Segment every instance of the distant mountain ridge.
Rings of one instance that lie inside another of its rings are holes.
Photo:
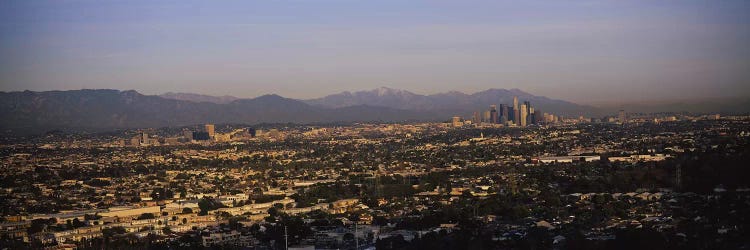
[[[356,122],[444,121],[453,116],[461,116],[467,118],[474,112],[487,110],[490,105],[512,104],[513,96],[518,96],[520,102],[529,101],[536,110],[567,116],[597,116],[614,112],[612,107],[597,108],[530,94],[518,89],[491,89],[470,94],[454,91],[429,95],[422,95],[403,90],[382,87],[370,91],[343,92],[315,99],[301,100],[286,98],[273,94],[244,99],[228,96],[218,97],[186,93],[168,93],[161,95],[144,95],[133,90],[91,89],[36,92],[32,91],[0,92],[0,133],[36,133],[60,129],[99,131],[117,129],[192,125],[206,123],[311,123]],[[630,112],[649,109],[656,111],[690,111],[695,108],[699,112],[748,112],[750,101],[746,98],[739,98],[730,102],[723,100],[693,104],[685,102],[647,106],[622,106]]]
[[[199,94],[189,93],[182,93],[169,92],[159,95],[160,97],[168,99],[180,100],[196,102],[207,102],[219,104],[226,104],[234,101],[240,99],[236,97],[227,95],[221,96],[215,96]]]
[[[83,90],[35,92],[31,91],[13,92],[0,92],[0,128],[5,133],[40,133],[48,130],[61,129],[101,131],[115,129],[178,126],[206,123],[244,123],[248,124],[267,123],[289,123],[350,122],[359,121],[363,122],[382,121],[386,122],[401,121],[431,120],[440,119],[436,114],[362,105],[340,108],[324,108],[312,106],[300,101],[275,95],[266,95],[250,99],[240,99],[224,104],[169,99],[153,95],[144,95],[132,90],[124,91],[106,89],[92,90]]]
[[[313,106],[325,108],[340,108],[358,106],[384,107],[403,110],[409,110],[434,113],[444,117],[450,117],[456,115],[466,116],[476,111],[488,110],[489,105],[512,104],[512,97],[518,96],[520,102],[529,101],[539,111],[571,116],[599,114],[602,112],[596,108],[560,100],[556,100],[541,96],[536,96],[517,89],[490,89],[472,94],[467,94],[456,91],[427,95],[416,94],[409,91],[384,87],[371,90],[351,92],[347,91],[318,98],[301,101]],[[173,93],[169,92],[159,96],[164,98],[197,102],[207,102],[219,104],[224,104],[243,99],[230,96],[215,96],[187,93]]]
[[[305,102],[311,105],[330,108],[343,107],[354,105],[364,105],[388,107],[398,109],[424,111],[432,112],[446,116],[460,115],[465,116],[474,112],[487,110],[490,105],[512,105],[513,96],[519,97],[519,102],[528,101],[537,109],[546,112],[570,116],[601,114],[600,110],[594,107],[581,105],[566,101],[551,99],[546,97],[533,95],[517,89],[491,89],[471,94],[454,91],[429,95],[422,95],[403,90],[382,87],[373,90],[353,92],[343,92],[315,99],[305,100]]]
[[[422,95],[404,90],[383,87],[371,90],[352,92],[347,91],[318,98],[301,101],[311,105],[328,108],[339,108],[363,105],[378,107],[388,107],[398,109],[422,111],[442,111],[450,116],[454,115],[445,112],[455,112],[464,113],[487,109],[488,105],[499,104],[511,104],[513,96],[518,96],[520,101],[530,100],[533,105],[540,108],[550,106],[551,112],[558,113],[562,112],[569,115],[574,115],[594,112],[593,108],[572,103],[529,94],[518,89],[490,89],[472,94],[467,94],[456,91],[427,95]],[[190,93],[178,93],[168,92],[158,96],[163,98],[196,102],[206,102],[220,104],[224,104],[243,99],[233,96],[214,96]],[[564,107],[553,107],[547,104],[560,105]]]
[[[166,93],[162,95],[144,95],[132,90],[124,91],[108,89],[90,89],[63,91],[42,91],[0,92],[0,129],[6,132],[42,132],[55,129],[99,130],[190,125],[205,123],[288,123],[363,122],[441,121],[455,115],[467,117],[475,111],[485,110],[492,104],[511,104],[513,96],[518,96],[520,101],[528,100],[540,110],[564,114],[575,114],[595,111],[595,109],[563,101],[532,95],[519,90],[492,89],[468,95],[456,91],[431,95],[420,95],[408,91],[386,88],[380,88],[368,91],[345,92],[311,100],[296,100],[272,94],[246,99],[227,96],[218,97],[187,93]]]

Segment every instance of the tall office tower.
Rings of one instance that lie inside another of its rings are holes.
[[[513,98],[513,120],[516,125],[520,125],[519,120],[520,116],[520,112],[518,104],[518,98],[519,97],[515,96]]]
[[[213,138],[215,134],[215,128],[214,124],[206,124],[205,127],[206,132],[208,133],[209,137]]]
[[[499,123],[504,124],[506,124],[508,119],[508,113],[507,106],[503,104],[500,104],[499,111]]]
[[[528,112],[528,119],[527,124],[535,124],[534,120],[534,116],[535,110],[530,104],[527,107],[529,111]]]
[[[490,111],[488,110],[484,112],[483,117],[483,122],[490,122],[491,116]]]
[[[476,112],[476,110],[473,114],[472,118],[472,122],[475,124],[477,124],[481,123],[481,118],[479,112]]]
[[[619,122],[624,124],[625,122],[626,124],[627,120],[626,114],[624,110],[620,110],[619,112],[619,116],[618,118]]]
[[[148,133],[144,132],[142,134],[141,144],[148,144],[149,140]]]
[[[188,130],[184,130],[183,133],[183,137],[188,140],[192,140],[193,139],[192,135],[192,131]]]
[[[525,121],[527,125],[531,124],[530,115],[531,117],[531,105],[529,101],[524,101],[522,105],[522,106],[525,105],[526,117]]]
[[[497,110],[496,105],[490,105],[490,123],[497,123],[498,121],[498,114]]]
[[[522,104],[520,110],[520,126],[524,127],[527,126],[528,110],[526,105],[524,104]]]

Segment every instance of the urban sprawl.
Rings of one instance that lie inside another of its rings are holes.
[[[231,124],[142,129],[100,133],[73,133],[51,132],[41,136],[5,139],[1,149],[0,196],[0,248],[20,249],[203,248],[254,249],[658,249],[729,249],[750,247],[750,194],[747,165],[750,160],[750,116],[675,113],[653,114],[625,113],[600,118],[564,117],[535,110],[531,103],[514,100],[512,105],[495,105],[466,117],[431,123],[369,123],[314,125],[269,124],[252,126]]]

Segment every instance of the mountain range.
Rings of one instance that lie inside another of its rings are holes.
[[[570,115],[594,114],[600,111],[592,107],[530,94],[517,89],[492,89],[472,94],[453,92],[430,95],[421,95],[402,90],[383,88],[368,91],[344,92],[310,100],[296,100],[271,94],[249,99],[227,96],[217,97],[186,93],[169,93],[161,95],[145,95],[132,90],[125,91],[106,89],[33,92],[35,91],[0,92],[0,129],[7,133],[36,133],[57,129],[102,131],[116,129],[191,125],[205,123],[312,123],[372,121],[388,122],[411,121],[442,121],[456,115],[467,117],[475,111],[485,110],[492,104],[511,104],[513,96],[518,96],[520,101],[530,101],[536,109],[557,114]]]
[[[181,100],[197,102],[207,102],[219,104],[225,104],[230,103],[236,100],[241,99],[236,97],[227,95],[221,96],[215,96],[199,94],[189,93],[183,93],[168,92],[158,96],[169,99]]]
[[[413,110],[437,113],[444,117],[456,115],[466,116],[476,111],[487,110],[489,106],[502,104],[511,105],[513,101],[513,97],[517,96],[520,102],[529,101],[536,110],[552,113],[571,116],[596,114],[600,111],[596,108],[565,101],[552,99],[546,97],[533,95],[517,89],[491,89],[471,94],[454,91],[429,95],[422,95],[403,90],[382,87],[370,91],[348,92],[343,92],[316,99],[304,100],[307,104],[320,107],[335,108],[357,105],[364,105],[395,108],[393,109]]]

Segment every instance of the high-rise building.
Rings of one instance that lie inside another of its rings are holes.
[[[525,100],[521,106],[522,107],[526,106],[523,109],[525,110],[526,114],[525,122],[527,126],[528,125],[531,124],[531,113],[532,115],[531,108],[532,108],[530,102]],[[520,111],[523,112],[523,111],[524,110]]]
[[[188,130],[184,130],[183,133],[183,137],[188,140],[193,140],[193,136],[192,131]]]
[[[205,127],[205,132],[207,132],[210,138],[215,136],[215,128],[214,124],[206,124]]]
[[[624,123],[623,124],[627,122],[627,119],[626,114],[624,110],[620,110],[619,113],[618,119],[620,123]]]
[[[507,106],[503,104],[500,104],[499,109],[499,123],[504,124],[506,124],[508,119],[508,113]]]
[[[479,113],[475,111],[473,114],[472,118],[472,122],[475,124],[477,124],[481,123],[481,117]]]
[[[530,103],[528,108],[529,110],[528,115],[528,119],[527,124],[536,124],[535,119],[535,112],[534,108],[530,106]]]
[[[486,110],[483,115],[483,122],[490,122],[491,116],[490,111],[488,110]]]
[[[490,123],[498,123],[498,114],[497,110],[496,105],[490,105]]]
[[[518,98],[519,97],[515,96],[513,98],[513,120],[516,125],[520,125],[519,119],[520,117],[520,112],[518,104]]]
[[[148,144],[149,142],[149,138],[148,133],[144,132],[142,134],[141,144]]]
[[[528,112],[528,110],[526,104],[522,104],[520,108],[520,126],[524,127],[527,126]]]

